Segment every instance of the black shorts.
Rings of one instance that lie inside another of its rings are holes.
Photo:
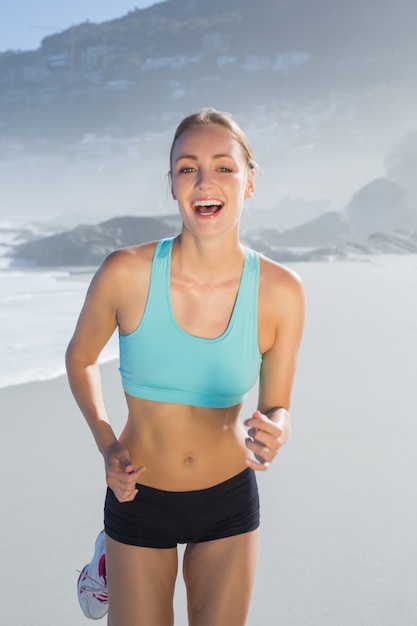
[[[237,475],[217,485],[201,490],[178,492],[165,491],[138,484],[139,491],[132,502],[120,503],[110,488],[107,489],[104,512],[104,523],[106,534],[116,541],[131,545],[156,548],[174,548],[179,543],[197,543],[219,539],[252,531],[259,527],[259,497],[255,473],[250,467]]]

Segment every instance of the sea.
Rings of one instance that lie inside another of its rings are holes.
[[[91,279],[96,268],[88,268],[82,271],[73,268],[39,269],[18,264],[11,259],[8,254],[14,242],[18,226],[8,221],[0,224],[0,388],[26,383],[51,379],[64,374],[65,370],[64,358],[66,347],[73,333]],[[99,358],[102,362],[117,358],[118,350],[117,337],[115,333]]]

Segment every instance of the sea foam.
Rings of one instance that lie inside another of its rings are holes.
[[[64,353],[75,327],[85,296],[88,285],[88,276],[81,280],[64,271],[50,271],[8,268],[2,259],[0,266],[0,387],[53,378],[64,373]],[[117,357],[117,338],[114,336],[104,350],[101,360],[106,361]]]

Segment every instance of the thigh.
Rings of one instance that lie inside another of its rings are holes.
[[[184,579],[186,583],[189,619],[189,626],[245,626],[247,618],[255,573],[258,549],[259,530],[221,539],[188,545],[184,554],[183,569]]]
[[[173,626],[173,598],[178,566],[177,548],[169,549],[146,548],[124,544],[106,537],[106,569],[109,599],[108,626]]]

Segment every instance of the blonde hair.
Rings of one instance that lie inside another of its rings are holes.
[[[175,132],[170,151],[170,168],[172,168],[172,160],[173,152],[176,140],[186,131],[192,128],[205,125],[215,124],[223,127],[227,129],[241,146],[249,168],[256,169],[257,165],[254,156],[252,148],[246,135],[234,119],[230,113],[217,110],[213,108],[204,108],[184,118],[178,126]]]

